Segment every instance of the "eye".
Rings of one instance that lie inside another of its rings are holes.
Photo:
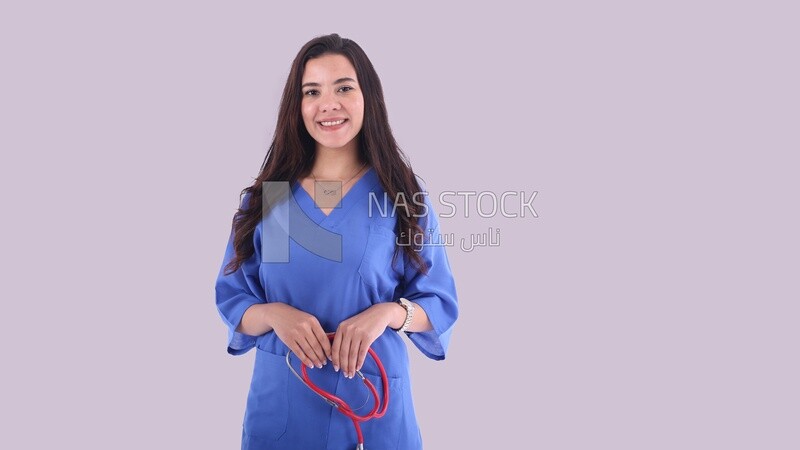
[[[318,90],[314,89],[310,89],[304,92],[304,95],[309,96],[314,96],[319,94]]]
[[[340,92],[347,92],[353,90],[354,90],[354,88],[350,86],[348,86],[344,85],[346,86],[341,86],[339,89]]]

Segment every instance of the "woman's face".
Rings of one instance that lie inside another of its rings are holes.
[[[334,149],[356,144],[355,139],[362,127],[364,112],[363,97],[354,67],[344,55],[330,54],[307,60],[302,80],[302,115],[306,129],[319,146]]]

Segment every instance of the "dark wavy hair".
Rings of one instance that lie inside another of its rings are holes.
[[[422,213],[422,206],[410,200],[416,198],[421,189],[407,158],[398,145],[390,129],[381,82],[370,60],[358,44],[337,34],[332,34],[314,38],[303,46],[294,60],[283,92],[274,136],[259,173],[253,184],[242,191],[240,196],[250,199],[238,209],[233,219],[235,257],[225,266],[225,274],[233,273],[254,254],[253,234],[262,217],[262,183],[266,181],[295,181],[309,173],[314,163],[316,143],[305,128],[301,112],[302,91],[301,86],[305,66],[308,60],[324,55],[336,54],[345,56],[353,66],[364,97],[364,117],[362,127],[358,135],[359,149],[359,158],[373,166],[382,186],[391,199],[397,199],[400,193],[407,199],[408,208],[397,208],[397,223],[396,234],[404,233],[408,236],[422,235],[422,228],[417,219]],[[429,270],[414,245],[401,247],[412,263],[424,274]],[[396,246],[393,261],[397,258],[401,246]]]

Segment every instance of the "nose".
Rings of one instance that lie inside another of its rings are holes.
[[[322,96],[320,99],[320,111],[322,112],[335,111],[340,109],[341,105],[336,97],[333,93],[322,94]]]

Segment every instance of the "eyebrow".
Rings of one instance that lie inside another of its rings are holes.
[[[352,78],[348,77],[344,77],[336,80],[333,84],[338,84],[346,82],[350,82],[357,83],[355,82],[357,81]],[[318,83],[314,82],[310,82],[302,84],[301,88],[304,88],[308,86],[315,87],[317,87],[322,86]]]

